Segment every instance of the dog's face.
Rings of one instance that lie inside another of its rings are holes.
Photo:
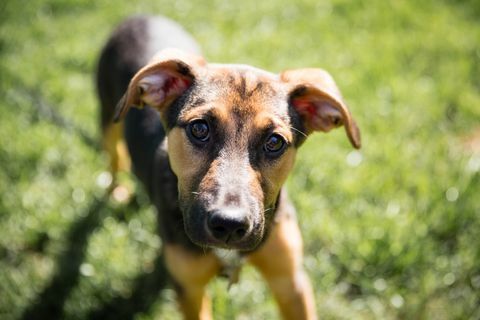
[[[210,66],[203,70],[204,74],[198,77],[188,94],[174,103],[166,115],[168,132],[168,146],[171,166],[178,178],[180,201],[184,214],[186,232],[197,243],[239,249],[252,249],[260,242],[270,224],[279,191],[293,165],[297,145],[301,139],[293,129],[301,124],[290,116],[284,88],[274,82],[274,76],[257,70],[235,66]]]
[[[171,50],[161,52],[133,78],[126,94],[119,104],[119,114],[123,114],[132,105],[141,107],[144,103],[160,110],[162,122],[168,133],[168,147],[171,167],[178,179],[179,199],[184,218],[185,231],[192,241],[201,246],[211,246],[242,250],[252,250],[261,242],[270,227],[281,188],[293,166],[297,148],[309,133],[315,130],[326,131],[343,124],[354,147],[360,147],[359,132],[333,81],[325,71],[317,69],[290,71],[277,75],[247,66],[231,65],[207,65],[202,58]]]

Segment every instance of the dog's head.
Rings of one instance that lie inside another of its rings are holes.
[[[159,110],[161,120],[168,133],[168,149],[171,167],[178,179],[179,199],[183,214],[186,233],[193,242],[201,246],[211,246],[243,250],[253,250],[262,240],[271,224],[280,190],[294,164],[296,151],[308,134],[317,131],[327,131],[343,125],[353,147],[360,148],[359,131],[331,76],[322,69],[303,69],[286,71],[278,75],[247,66],[237,65],[208,64],[200,57],[170,49],[162,51],[154,57],[150,63],[139,71],[130,82],[128,89],[117,108],[117,118],[121,117],[132,106],[141,107],[146,104]]]

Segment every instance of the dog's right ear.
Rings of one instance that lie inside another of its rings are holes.
[[[358,149],[361,147],[361,141],[360,132],[350,112],[345,103],[335,82],[330,74],[324,70],[316,68],[285,70],[280,76],[281,80],[290,85],[290,92],[289,96],[290,102],[303,120],[306,132],[319,131],[327,132],[336,127],[344,125],[348,137],[352,145]]]
[[[156,54],[148,64],[137,72],[130,82],[126,92],[117,104],[115,112],[114,121],[116,122],[120,120],[132,106],[142,108],[145,104],[155,108],[161,112],[171,103],[188,89],[192,85],[199,68],[207,64],[202,57],[184,52],[177,49],[165,49]]]

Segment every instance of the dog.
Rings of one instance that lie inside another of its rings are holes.
[[[185,319],[211,319],[210,300],[205,293],[205,287],[211,278],[230,269],[231,282],[235,281],[238,264],[229,262],[223,257],[232,254],[256,267],[269,285],[278,304],[282,317],[286,319],[316,319],[316,312],[312,287],[302,266],[303,246],[295,212],[283,185],[294,164],[296,152],[310,133],[318,131],[326,132],[343,125],[353,147],[360,148],[360,132],[333,79],[325,70],[312,68],[285,71],[277,75],[248,65],[206,63],[195,40],[178,24],[164,17],[138,16],[124,21],[112,34],[103,50],[98,64],[97,83],[102,110],[101,119],[104,146],[109,155],[112,173],[128,168],[130,162],[134,173],[145,187],[152,202],[157,209],[166,267],[175,285],[180,309]]]

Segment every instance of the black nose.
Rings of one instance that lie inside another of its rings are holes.
[[[234,242],[239,240],[243,238],[246,234],[250,226],[247,216],[243,210],[237,209],[230,209],[226,210],[219,210],[211,211],[208,218],[207,225],[211,233],[216,239],[226,243]]]

